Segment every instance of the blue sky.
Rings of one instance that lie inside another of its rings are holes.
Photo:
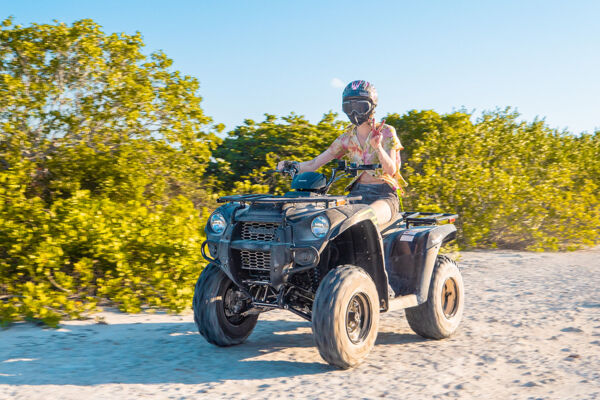
[[[341,83],[356,79],[368,79],[378,88],[380,98],[379,118],[390,112],[403,113],[412,109],[433,109],[439,112],[450,112],[463,107],[476,113],[505,106],[517,107],[524,119],[545,118],[550,127],[578,132],[600,130],[600,1],[546,1],[532,0],[508,1],[260,1],[136,1],[66,1],[0,0],[0,18],[13,15],[17,24],[46,23],[56,19],[69,23],[82,18],[92,18],[110,32],[142,32],[148,53],[161,48],[174,62],[174,67],[199,79],[205,112],[230,130],[247,118],[261,120],[265,112],[282,116],[294,111],[316,122],[329,109],[341,114]]]

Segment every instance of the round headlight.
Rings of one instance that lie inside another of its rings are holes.
[[[314,235],[318,238],[322,238],[328,233],[330,225],[329,220],[324,216],[318,216],[313,219],[313,220],[311,224],[311,230]]]
[[[217,234],[219,234],[223,233],[227,225],[227,223],[225,219],[221,213],[218,212],[213,214],[210,218],[210,226],[213,232]]]

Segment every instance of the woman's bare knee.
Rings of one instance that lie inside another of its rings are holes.
[[[376,215],[379,226],[390,221],[392,217],[392,211],[387,201],[383,200],[378,200],[370,204],[370,206],[374,211]]]

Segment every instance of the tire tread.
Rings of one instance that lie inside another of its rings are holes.
[[[405,314],[408,322],[412,330],[419,335],[426,338],[435,339],[441,339],[449,337],[455,331],[449,332],[442,327],[440,319],[445,317],[437,312],[434,303],[434,289],[437,279],[440,279],[439,275],[444,273],[444,269],[447,269],[446,265],[450,265],[458,271],[458,267],[455,261],[446,255],[438,255],[436,261],[432,275],[427,301],[415,307],[405,309]],[[464,296],[463,286],[462,283],[458,286],[461,291],[460,295]],[[462,308],[460,312],[462,315]]]
[[[251,319],[249,328],[241,337],[232,337],[225,332],[220,325],[216,311],[216,307],[208,304],[214,297],[218,295],[222,281],[226,276],[217,265],[209,264],[201,273],[196,284],[193,300],[194,320],[200,334],[210,343],[219,346],[231,346],[244,342],[251,333],[258,319],[258,315],[247,317]]]
[[[323,359],[329,363],[345,369],[355,366],[367,355],[373,346],[377,335],[379,311],[379,301],[376,288],[371,278],[362,268],[351,265],[341,265],[327,274],[321,282],[317,291],[313,308],[312,321],[314,337],[317,347]],[[345,316],[344,303],[336,300],[343,298],[348,292],[356,289],[349,283],[355,283],[360,280],[370,286],[367,290],[376,296],[371,298],[372,308],[372,328],[375,332],[374,337],[367,338],[369,342],[364,349],[358,353],[354,353],[344,344],[343,337],[347,335],[347,331],[340,332],[335,317]]]

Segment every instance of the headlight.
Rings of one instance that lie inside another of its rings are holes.
[[[221,213],[217,212],[210,217],[210,226],[213,232],[217,234],[219,234],[223,233],[227,225],[227,223],[225,219]]]
[[[330,225],[329,220],[324,216],[318,216],[313,219],[313,220],[311,224],[311,230],[314,235],[318,238],[322,238],[328,233]]]

